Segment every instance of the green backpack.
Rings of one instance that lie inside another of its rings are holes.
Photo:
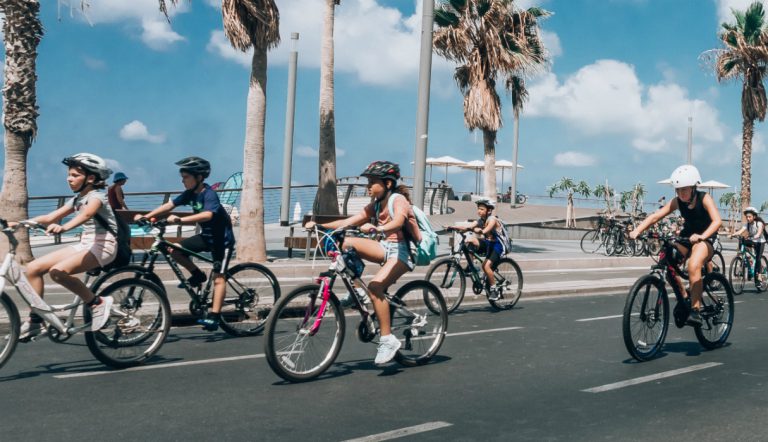
[[[419,229],[414,232],[409,226],[408,222],[403,230],[407,239],[413,244],[412,255],[415,265],[420,266],[427,266],[437,255],[437,251],[438,237],[425,213],[417,207],[410,205]],[[388,207],[390,218],[394,218],[394,209],[393,205],[397,196],[405,197],[396,193],[389,198]]]

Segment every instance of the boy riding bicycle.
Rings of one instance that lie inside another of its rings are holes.
[[[688,324],[697,327],[702,325],[702,319],[699,312],[702,303],[701,299],[703,290],[702,271],[704,264],[709,262],[714,254],[713,242],[722,223],[720,215],[712,197],[705,192],[697,190],[697,186],[702,182],[698,169],[691,165],[683,165],[674,170],[670,178],[671,183],[675,189],[676,197],[672,199],[662,208],[658,210],[647,218],[630,233],[630,238],[635,239],[645,230],[678,209],[684,221],[682,230],[678,236],[688,238],[691,246],[676,244],[677,249],[684,255],[688,257],[688,272],[690,285],[691,305],[691,313],[687,321]],[[678,275],[678,282],[683,288],[682,281]]]
[[[87,153],[80,153],[64,159],[62,163],[68,166],[67,182],[75,196],[53,212],[33,218],[30,221],[46,225],[46,234],[61,234],[82,225],[83,229],[79,244],[62,248],[34,260],[27,265],[27,278],[35,291],[42,297],[44,293],[44,282],[43,277],[46,273],[50,274],[51,279],[79,296],[91,311],[92,317],[91,331],[96,331],[104,327],[109,317],[109,311],[114,301],[111,296],[102,298],[97,296],[75,275],[107,265],[113,261],[117,254],[117,241],[113,232],[117,232],[117,222],[103,190],[106,186],[106,181],[112,172],[101,157]],[[29,319],[22,324],[19,340],[24,342],[47,332],[42,317],[31,313]],[[75,217],[63,224],[59,224],[63,218],[74,213]],[[8,226],[14,226],[19,223],[10,222]]]
[[[399,165],[386,161],[373,161],[360,176],[368,178],[367,189],[373,201],[357,214],[345,219],[317,226],[326,229],[336,229],[348,226],[359,226],[363,233],[376,232],[385,236],[385,240],[377,241],[366,238],[345,238],[340,246],[343,249],[352,247],[363,259],[381,264],[381,268],[368,285],[369,293],[380,327],[380,340],[374,364],[380,365],[391,361],[401,346],[401,342],[391,334],[391,328],[389,306],[385,297],[386,290],[408,271],[413,270],[414,266],[405,231],[406,226],[418,229],[410,202],[407,187],[397,185],[400,175]],[[390,198],[396,198],[392,204],[394,212],[391,217],[388,208]],[[310,221],[304,226],[310,230],[316,223]]]
[[[473,248],[486,255],[482,265],[482,269],[486,276],[486,283],[489,289],[489,299],[496,302],[499,298],[499,294],[495,285],[494,270],[498,265],[501,258],[504,253],[504,248],[500,239],[502,234],[500,232],[503,227],[500,221],[492,213],[495,208],[495,202],[488,199],[480,199],[476,201],[478,217],[470,226],[462,227],[451,227],[452,230],[461,231],[472,231],[478,235],[467,239],[468,245]]]
[[[230,216],[221,204],[216,192],[204,181],[210,174],[211,168],[209,162],[202,158],[193,156],[178,161],[179,170],[185,190],[182,194],[144,215],[137,214],[134,220],[148,219],[164,215],[179,206],[188,205],[192,207],[194,214],[183,217],[172,215],[167,216],[167,222],[171,224],[199,224],[202,230],[200,234],[182,240],[179,245],[188,250],[195,252],[211,252],[214,263],[213,273],[214,291],[212,307],[206,318],[197,321],[206,331],[216,331],[219,326],[221,310],[226,291],[226,281],[224,275],[235,244],[235,240]],[[187,254],[173,249],[172,257],[190,272],[191,276],[185,283],[190,286],[198,287],[207,280],[206,276],[190,259]]]

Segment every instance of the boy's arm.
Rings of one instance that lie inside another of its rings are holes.
[[[170,201],[156,208],[148,213],[143,215],[139,214],[135,214],[134,220],[138,221],[139,219],[144,218],[150,219],[151,218],[156,218],[160,216],[170,212],[176,207],[172,201]]]
[[[486,224],[483,229],[482,232],[483,235],[487,235],[495,229],[497,225],[497,219],[494,215],[487,220]]]

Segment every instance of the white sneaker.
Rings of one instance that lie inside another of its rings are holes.
[[[111,306],[113,305],[114,301],[113,297],[109,296],[101,297],[101,303],[90,307],[92,315],[91,331],[97,331],[104,327],[108,320],[110,315]]]
[[[374,361],[376,365],[386,364],[392,360],[400,348],[402,343],[392,334],[381,337],[377,351],[377,354]]]
[[[26,320],[20,327],[19,341],[23,342],[27,342],[39,336],[45,335],[47,332],[47,328],[43,322],[34,322],[30,320]]]

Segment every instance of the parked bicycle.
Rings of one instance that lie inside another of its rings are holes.
[[[269,311],[274,303],[280,296],[280,288],[276,277],[267,267],[256,263],[243,263],[222,270],[226,275],[227,287],[226,295],[222,305],[220,326],[227,333],[234,336],[249,336],[257,334],[262,331]],[[212,304],[213,278],[213,268],[209,273],[206,284],[196,287],[186,284],[186,279],[179,266],[171,256],[171,250],[177,250],[213,265],[213,261],[209,256],[188,250],[177,244],[171,243],[164,238],[167,225],[165,220],[150,220],[139,224],[150,230],[154,230],[155,241],[143,257],[140,264],[118,268],[104,274],[95,281],[92,287],[94,292],[106,283],[128,278],[135,278],[151,281],[165,289],[160,279],[154,272],[157,259],[163,256],[190,299],[189,312],[196,317],[204,317]]]
[[[606,242],[611,225],[610,220],[600,215],[597,222],[597,226],[592,230],[587,231],[583,236],[580,242],[580,246],[583,252],[591,254],[595,253],[599,250],[604,247]]]
[[[461,303],[465,295],[468,275],[472,283],[472,290],[477,296],[484,292],[490,305],[494,308],[500,310],[505,310],[513,308],[520,298],[523,290],[523,274],[518,264],[510,257],[501,258],[494,270],[494,276],[499,296],[495,301],[490,298],[490,287],[487,287],[486,276],[481,269],[484,258],[469,248],[465,238],[472,233],[457,231],[449,227],[446,230],[460,234],[461,238],[458,245],[452,247],[450,256],[436,261],[427,270],[426,279],[441,289],[450,313],[456,310]]]
[[[639,361],[651,360],[662,349],[669,327],[669,303],[667,285],[671,286],[676,302],[673,312],[675,324],[678,328],[684,327],[691,310],[690,297],[682,295],[684,288],[676,277],[685,258],[675,246],[675,242],[685,243],[687,239],[668,236],[662,238],[662,250],[659,255],[658,264],[652,266],[650,273],[638,279],[628,293],[623,313],[623,337],[626,348],[632,357]],[[703,277],[702,307],[700,311],[703,323],[700,327],[695,327],[694,332],[701,345],[708,349],[715,349],[725,344],[732,328],[734,316],[733,290],[725,276],[718,272],[706,272]]]
[[[758,274],[755,270],[756,268],[757,258],[751,248],[747,247],[747,243],[744,238],[739,238],[737,255],[733,258],[730,264],[729,277],[734,293],[738,295],[742,293],[748,280],[754,280],[755,287],[758,292],[764,292],[768,287],[768,259],[764,256],[760,256],[761,266],[761,270]]]
[[[357,230],[337,230],[330,233],[323,233],[323,241],[331,241],[335,249],[328,252],[331,261],[328,271],[321,273],[314,284],[299,287],[277,301],[267,320],[265,336],[265,353],[268,364],[277,375],[290,382],[300,382],[313,379],[325,372],[335,360],[338,355],[345,337],[346,319],[338,298],[333,289],[335,281],[340,278],[354,303],[351,308],[361,314],[356,329],[357,338],[363,342],[375,342],[379,329],[377,317],[357,295],[353,283],[368,291],[361,277],[365,265],[353,248],[338,252],[338,246],[344,236]],[[415,366],[427,363],[436,355],[444,340],[448,324],[448,313],[441,291],[430,282],[417,280],[404,284],[394,295],[386,294],[390,309],[391,333],[404,343],[394,358],[404,366]]]
[[[98,331],[91,331],[91,314],[89,308],[83,308],[82,325],[75,325],[77,311],[83,302],[76,295],[73,302],[64,306],[47,304],[31,286],[15,257],[18,242],[14,234],[20,228],[45,230],[43,226],[33,222],[23,221],[10,228],[5,220],[0,219],[0,225],[10,244],[10,248],[0,268],[0,368],[13,356],[18,341],[20,330],[20,318],[17,306],[4,290],[7,284],[15,288],[24,303],[28,305],[32,312],[42,317],[48,326],[47,335],[54,342],[60,343],[77,333],[84,332],[87,347],[99,361],[116,369],[139,365],[148,359],[160,349],[169,332],[171,321],[171,310],[163,291],[154,282],[143,280],[126,280],[114,282],[99,292],[99,296],[111,296],[115,299],[106,325]],[[59,317],[60,312],[68,312],[66,319]]]

